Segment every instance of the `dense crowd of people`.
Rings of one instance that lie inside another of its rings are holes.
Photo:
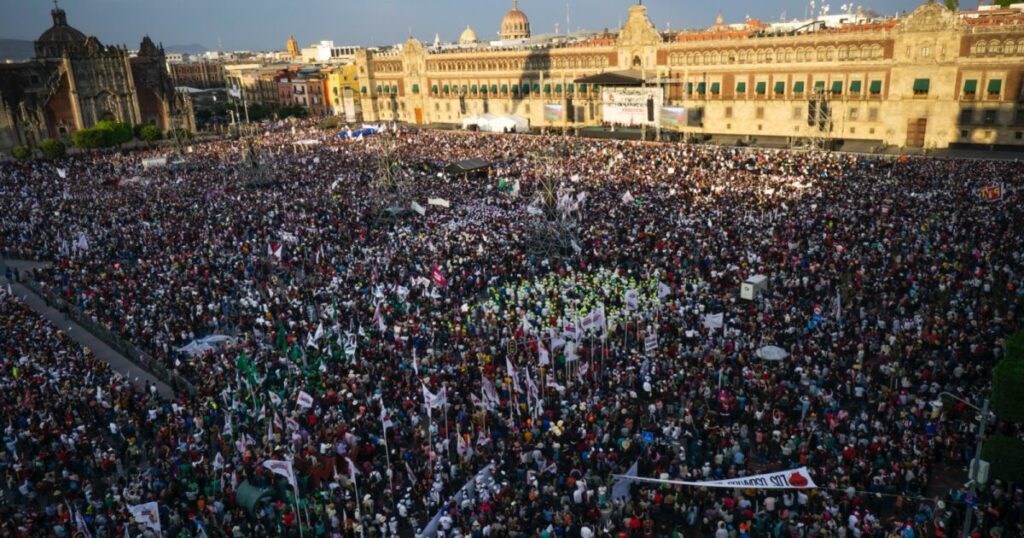
[[[2,534],[16,536],[154,534],[131,518],[127,507],[156,500],[166,536],[411,536],[425,528],[444,536],[953,537],[972,508],[976,536],[1005,537],[1024,534],[1024,488],[991,480],[970,509],[960,486],[936,492],[937,475],[965,470],[977,441],[977,416],[968,405],[939,406],[944,391],[980,406],[1006,337],[1020,329],[1024,309],[1024,163],[869,157],[527,136],[401,131],[359,141],[338,141],[301,127],[268,128],[255,142],[221,141],[196,144],[173,167],[143,167],[159,150],[74,156],[58,162],[0,163],[0,252],[5,258],[50,261],[30,278],[187,380],[195,389],[163,400],[154,387],[134,385],[35,315],[17,298],[0,291],[0,361],[3,369]],[[819,488],[784,490],[702,488],[621,480],[632,467],[638,476],[695,482],[732,478],[807,466]],[[494,163],[483,175],[448,172],[446,166],[471,157]],[[767,287],[751,301],[739,298],[740,285],[754,274],[768,276]],[[996,181],[1005,187],[1002,201],[979,201],[978,188]],[[995,419],[992,428],[1019,437],[1020,427]],[[290,462],[295,481],[264,463]],[[381,175],[381,162],[398,162],[395,180]],[[781,361],[758,354],[767,345],[785,350]],[[197,349],[194,343],[222,335],[228,343]],[[545,235],[570,232],[569,250]]]

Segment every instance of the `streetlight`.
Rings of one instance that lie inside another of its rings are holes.
[[[944,396],[954,399],[966,405],[979,413],[979,429],[975,451],[971,464],[971,468],[969,474],[969,487],[971,496],[976,498],[976,494],[978,477],[978,471],[986,426],[989,415],[989,398],[984,399],[981,409],[962,398],[947,392],[941,392],[939,395],[940,398]],[[966,512],[962,534],[963,538],[970,538],[971,523],[974,507],[969,505]],[[941,408],[943,403],[939,399],[937,407]]]

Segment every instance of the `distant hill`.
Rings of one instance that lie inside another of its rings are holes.
[[[28,60],[34,56],[34,47],[33,42],[28,40],[8,39],[0,38],[0,61],[12,60],[15,61]]]
[[[187,45],[177,45],[165,46],[165,52],[170,53],[193,54],[201,54],[209,51],[205,46],[198,44],[189,44]]]

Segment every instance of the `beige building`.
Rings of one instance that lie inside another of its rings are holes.
[[[898,147],[937,148],[968,144],[1024,147],[1024,13],[1013,10],[954,12],[930,1],[908,15],[896,18],[861,19],[835,27],[814,24],[784,31],[753,21],[727,27],[721,20],[705,31],[664,33],[656,30],[642,4],[630,7],[627,21],[617,33],[541,41],[530,37],[527,16],[514,5],[501,25],[502,42],[461,49],[426,48],[414,38],[388,51],[358,51],[357,58],[365,120],[416,123],[460,123],[463,117],[484,113],[521,115],[535,127],[578,128],[619,122],[622,97],[646,95],[648,127],[701,136],[786,141],[828,139]],[[676,121],[661,119],[675,112]]]

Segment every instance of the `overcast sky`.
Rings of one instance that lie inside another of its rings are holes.
[[[126,44],[134,48],[145,34],[166,45],[201,44],[211,49],[236,50],[283,50],[286,38],[293,33],[303,47],[320,40],[334,40],[337,45],[384,45],[403,41],[411,34],[427,42],[438,32],[444,41],[455,41],[467,24],[472,26],[482,41],[496,36],[502,17],[511,5],[511,0],[60,0],[60,5],[67,11],[69,23],[88,35],[96,35],[103,43]],[[741,22],[747,15],[767,21],[805,17],[809,0],[645,0],[651,19],[659,29],[709,27],[719,11],[729,22]],[[618,28],[632,0],[520,0],[520,8],[529,16],[534,34],[552,32],[557,21],[565,31],[567,3],[572,29]],[[51,0],[0,0],[0,38],[34,39],[50,25]],[[912,10],[925,0],[865,0],[864,7],[887,15]],[[831,11],[836,14],[843,2],[832,2]]]

